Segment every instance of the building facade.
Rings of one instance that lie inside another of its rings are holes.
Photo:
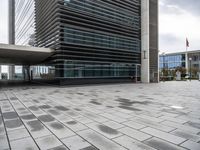
[[[35,14],[34,0],[15,0],[15,44],[18,45],[27,45],[34,46],[35,38],[35,18],[34,14]]]
[[[161,73],[163,69],[168,70],[172,70],[170,71],[177,70],[184,70],[184,74],[188,74],[189,75],[191,71],[191,73],[193,77],[197,77],[199,72],[200,72],[200,50],[196,50],[192,51],[182,52],[175,53],[161,54],[159,57],[159,68]]]
[[[15,0],[15,36],[16,44],[26,44],[42,47],[49,47],[55,49],[54,55],[48,60],[48,64],[55,66],[55,79],[98,78],[128,78],[133,77],[139,79],[141,78],[143,82],[158,82],[158,0],[128,0],[119,1],[111,0],[100,0],[96,1],[90,0],[50,0],[33,0],[22,2],[24,0]]]

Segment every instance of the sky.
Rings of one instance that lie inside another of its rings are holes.
[[[187,49],[190,50],[200,50],[200,0],[159,0],[159,49],[160,53],[165,52],[165,53],[174,52],[185,51],[186,49],[186,37],[188,38],[190,45],[191,46]],[[0,0],[0,43],[7,43],[8,39],[7,34],[8,36],[7,21],[8,23],[7,16],[8,18],[7,9],[7,4],[8,0]]]

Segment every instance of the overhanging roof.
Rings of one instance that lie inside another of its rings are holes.
[[[53,54],[54,50],[49,48],[42,48],[26,46],[11,45],[7,44],[0,44],[0,64],[7,64],[24,65],[33,65],[42,63],[44,61]]]

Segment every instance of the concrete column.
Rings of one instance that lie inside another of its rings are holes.
[[[8,3],[8,28],[9,26],[8,35],[8,40],[9,44],[15,44],[15,0],[9,0]]]
[[[0,67],[0,81],[2,79],[1,72],[1,64]]]
[[[141,59],[141,82],[145,83],[149,83],[150,81],[149,64],[149,0],[142,0],[141,3],[141,52],[142,54]]]
[[[15,66],[14,65],[10,65],[8,71],[9,71],[8,75],[9,73],[9,80],[14,80],[15,70]]]

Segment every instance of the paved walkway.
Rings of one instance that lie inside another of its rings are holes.
[[[32,150],[39,149],[64,150],[68,149],[73,150],[94,150],[98,149],[105,150],[124,150],[128,149],[135,150],[184,150],[188,149],[195,150],[200,150],[200,82],[195,81],[191,82],[168,82],[157,84],[130,84],[108,85],[58,88],[52,87],[18,87],[0,89],[0,149]]]

